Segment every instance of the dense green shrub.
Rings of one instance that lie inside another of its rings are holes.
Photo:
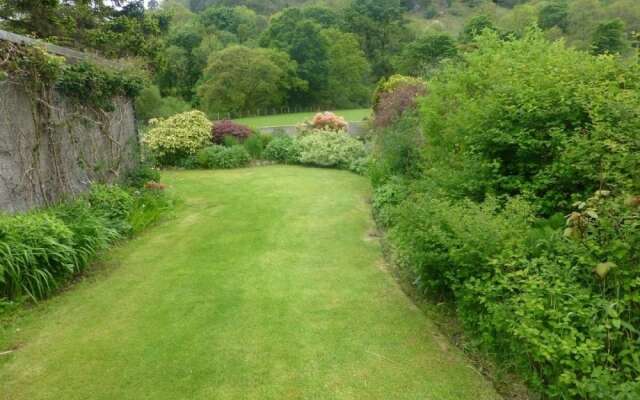
[[[398,176],[417,178],[421,173],[421,145],[424,141],[421,133],[417,126],[419,124],[417,115],[415,111],[406,112],[389,127],[376,130],[373,137],[373,148],[372,161],[369,172],[373,185],[377,186],[385,182],[389,177]]]
[[[229,135],[225,135],[222,140],[220,144],[221,145],[227,147],[231,147],[241,145],[241,141],[237,138],[233,136]]]
[[[568,2],[565,0],[553,0],[543,6],[539,12],[538,23],[541,28],[546,29],[557,27],[564,31],[567,29],[568,23]]]
[[[299,150],[296,143],[292,137],[285,135],[278,135],[271,140],[265,148],[262,156],[267,160],[287,164],[296,163],[299,156]]]
[[[429,94],[422,102],[421,115],[426,144],[424,148],[428,178],[451,192],[481,200],[486,193],[505,195],[525,195],[546,215],[569,210],[574,198],[582,198],[599,189],[618,190],[640,190],[637,171],[640,167],[640,157],[632,156],[640,151],[637,133],[640,129],[640,69],[620,62],[612,56],[595,57],[583,52],[565,48],[562,42],[548,43],[538,31],[532,31],[522,40],[503,41],[495,34],[487,34],[478,39],[479,50],[464,55],[465,63],[448,67],[429,83]]]
[[[391,227],[394,223],[394,218],[396,207],[406,200],[410,193],[409,184],[404,178],[396,176],[388,178],[385,183],[378,186],[374,189],[374,193],[372,199],[372,204],[373,214],[377,224],[384,228]]]
[[[177,165],[183,159],[195,154],[199,150],[207,145],[211,139],[210,135],[211,125],[205,114],[199,111],[190,111],[164,119],[153,119],[149,121],[150,128],[144,135],[143,142],[149,149],[160,165]]]
[[[596,57],[545,41],[536,31],[520,40],[504,41],[490,32],[476,38],[477,51],[463,55],[466,63],[448,66],[428,82],[430,92],[423,98],[418,121],[409,112],[386,129],[377,132],[371,174],[375,188],[373,204],[377,224],[388,229],[388,245],[394,262],[411,273],[419,290],[453,300],[472,342],[500,361],[504,367],[521,374],[546,399],[635,399],[640,397],[640,329],[640,196],[637,131],[640,125],[639,69],[611,56]]]
[[[349,165],[347,169],[352,172],[359,175],[368,176],[371,165],[371,159],[369,154],[363,156],[352,161]]]
[[[637,378],[640,364],[637,353],[637,344],[640,339],[638,301],[640,294],[640,257],[636,250],[640,244],[640,216],[637,206],[627,205],[622,198],[611,198],[601,192],[586,202],[579,205],[580,209],[569,216],[566,231],[558,230],[549,235],[532,235],[534,239],[499,254],[491,262],[492,268],[468,280],[460,291],[459,302],[460,313],[468,328],[483,337],[482,346],[508,362],[526,376],[540,390],[557,397],[601,399],[633,399],[640,391],[640,382]]]
[[[209,169],[228,169],[244,167],[248,165],[251,161],[250,155],[244,147],[239,145],[228,147],[218,145],[214,145],[200,150],[196,156],[197,163],[199,167]]]
[[[489,199],[481,205],[470,201],[453,201],[437,195],[420,193],[410,196],[396,208],[394,216],[395,225],[391,228],[390,237],[394,247],[396,262],[400,265],[412,270],[416,276],[416,284],[425,291],[435,291],[435,294],[447,294],[471,276],[481,273],[483,268],[488,268],[489,259],[526,234],[531,213],[531,208],[526,202],[516,199],[510,201],[502,208],[497,199]]]
[[[366,156],[366,152],[363,143],[353,138],[344,132],[337,132],[321,130],[316,130],[308,133],[300,137],[296,140],[299,151],[298,161],[302,164],[319,166],[324,167],[334,167],[344,169],[348,169],[356,162]]]
[[[470,18],[465,24],[459,38],[461,42],[466,43],[471,42],[485,31],[497,31],[490,17],[486,15],[477,15]]]

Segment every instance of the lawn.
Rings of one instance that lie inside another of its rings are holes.
[[[423,313],[410,302],[384,267],[379,242],[374,238],[368,202],[369,186],[366,179],[347,172],[286,166],[274,166],[220,172],[210,171],[166,172],[164,179],[183,199],[174,216],[112,252],[100,270],[68,291],[28,311],[4,330],[2,343],[18,345],[15,352],[0,357],[0,399],[65,399],[366,399],[477,400],[498,398],[490,384],[440,335]]]
[[[282,114],[267,116],[236,119],[236,121],[254,128],[285,126],[290,126],[299,124],[313,117],[314,112],[310,112],[306,113],[298,113]],[[344,110],[332,111],[343,117],[349,122],[358,122],[362,121],[371,115],[371,109],[355,109],[353,110]]]

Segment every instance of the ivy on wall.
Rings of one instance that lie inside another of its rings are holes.
[[[113,111],[113,99],[118,96],[135,97],[143,87],[144,81],[143,76],[127,71],[115,71],[84,61],[73,64],[67,63],[64,58],[48,53],[45,49],[35,46],[23,46],[6,42],[0,44],[0,70],[5,76],[28,86],[31,90],[38,91],[55,88],[66,97],[72,99],[85,106],[105,111]]]
[[[0,41],[0,85],[11,84],[23,90],[28,96],[33,124],[23,128],[12,116],[8,110],[0,110],[0,115],[4,114],[5,122],[14,124],[13,152],[22,172],[19,186],[12,182],[12,191],[24,193],[29,199],[29,204],[53,204],[62,196],[73,193],[78,183],[69,165],[69,142],[76,150],[74,164],[86,171],[89,179],[101,182],[119,179],[135,143],[124,143],[120,131],[114,131],[113,124],[123,120],[122,99],[130,99],[136,96],[144,86],[144,77],[136,72],[106,67],[85,61],[74,63],[68,62],[65,58],[51,54],[42,47]],[[100,131],[98,136],[89,134],[90,126]],[[61,98],[72,107],[66,107],[59,102]],[[88,141],[79,137],[83,135],[90,137]],[[78,130],[79,123],[83,128]]]

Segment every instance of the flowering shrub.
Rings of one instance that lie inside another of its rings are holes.
[[[330,112],[326,112],[322,113],[318,113],[307,123],[307,127],[314,129],[336,131],[347,130],[348,124],[344,118]]]
[[[401,87],[410,86],[417,86],[424,87],[424,82],[417,78],[396,74],[386,79],[382,79],[378,84],[374,92],[373,102],[373,106],[374,110],[376,110],[381,99],[382,94],[392,92]]]
[[[313,165],[325,167],[334,167],[344,169],[349,169],[359,160],[366,156],[366,152],[363,144],[359,141],[342,132],[334,132],[322,130],[315,130],[304,136],[299,137],[296,141],[300,153],[298,159],[301,164]]]
[[[203,112],[197,111],[190,111],[165,119],[153,119],[149,121],[150,127],[143,140],[143,142],[148,148],[159,164],[166,165],[175,165],[182,159],[194,154],[210,142],[210,128],[211,124]]]
[[[379,82],[374,95],[374,102],[373,106],[374,112],[374,126],[381,128],[388,127],[407,110],[415,110],[418,97],[426,94],[426,84],[421,80],[416,78],[400,75],[394,75],[386,79]]]
[[[381,93],[375,109],[374,120],[374,126],[378,128],[388,127],[407,110],[415,110],[417,103],[417,98],[426,93],[425,85],[423,83],[400,86],[391,91]]]
[[[250,136],[252,132],[250,128],[244,125],[236,123],[230,120],[222,120],[214,123],[212,129],[212,141],[217,144],[223,144],[225,140],[225,137],[231,137],[235,139],[239,142],[242,142]]]

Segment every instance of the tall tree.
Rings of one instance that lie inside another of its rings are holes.
[[[403,17],[404,11],[399,0],[354,0],[344,13],[344,26],[346,31],[353,32],[359,37],[363,50],[371,62],[375,79],[391,74],[393,70],[391,63],[391,57],[397,53],[408,38],[409,32],[405,26]]]
[[[629,47],[629,43],[625,37],[625,27],[623,22],[619,20],[615,20],[599,24],[594,33],[593,40],[593,52],[596,54],[604,54],[608,53],[613,54],[623,54]]]
[[[492,20],[486,15],[478,15],[471,18],[466,22],[460,35],[460,40],[465,43],[471,42],[477,36],[481,34],[485,30],[494,30],[495,32],[496,28]]]
[[[61,5],[59,0],[0,0],[0,22],[9,29],[18,33],[31,34],[43,38],[59,35],[65,31],[63,24],[63,20],[61,10]]]
[[[557,27],[566,32],[568,25],[568,4],[566,0],[556,0],[543,6],[540,10],[538,23],[541,28],[546,29]]]
[[[270,26],[264,33],[260,42],[262,46],[275,48],[287,52],[298,65],[298,74],[300,78],[308,82],[308,92],[296,94],[296,101],[302,104],[314,104],[318,102],[328,86],[328,44],[325,38],[321,33],[321,26],[308,19],[304,19],[301,10],[293,8],[284,10],[280,15],[273,19]]]
[[[160,28],[158,17],[145,15],[144,0],[0,0],[0,22],[9,29],[16,32],[32,35],[50,41],[73,47],[95,49],[108,56],[119,57],[133,55],[149,55],[155,51]]]
[[[436,67],[440,61],[449,58],[456,57],[457,51],[455,40],[449,35],[445,33],[440,33],[432,32],[423,35],[405,47],[399,57],[394,60],[394,65],[397,71],[402,74],[416,76],[422,75]]]
[[[325,98],[328,106],[338,108],[350,108],[364,106],[369,103],[371,90],[370,66],[363,51],[360,46],[356,35],[333,28],[322,31],[328,45],[329,62],[328,85]]]
[[[206,58],[203,60],[199,50],[203,40],[203,29],[196,19],[172,28],[165,40],[166,46],[160,50],[155,60],[156,74],[156,80],[163,94],[172,96],[181,97],[186,100],[191,100],[194,93],[194,86],[201,76],[202,70],[206,64]]]
[[[274,49],[256,49],[240,46],[232,46],[212,55],[197,90],[200,105],[212,118],[218,113],[245,111],[254,111],[261,108],[279,107],[285,103],[289,92],[296,89],[305,83],[296,77],[296,65],[285,52]]]

